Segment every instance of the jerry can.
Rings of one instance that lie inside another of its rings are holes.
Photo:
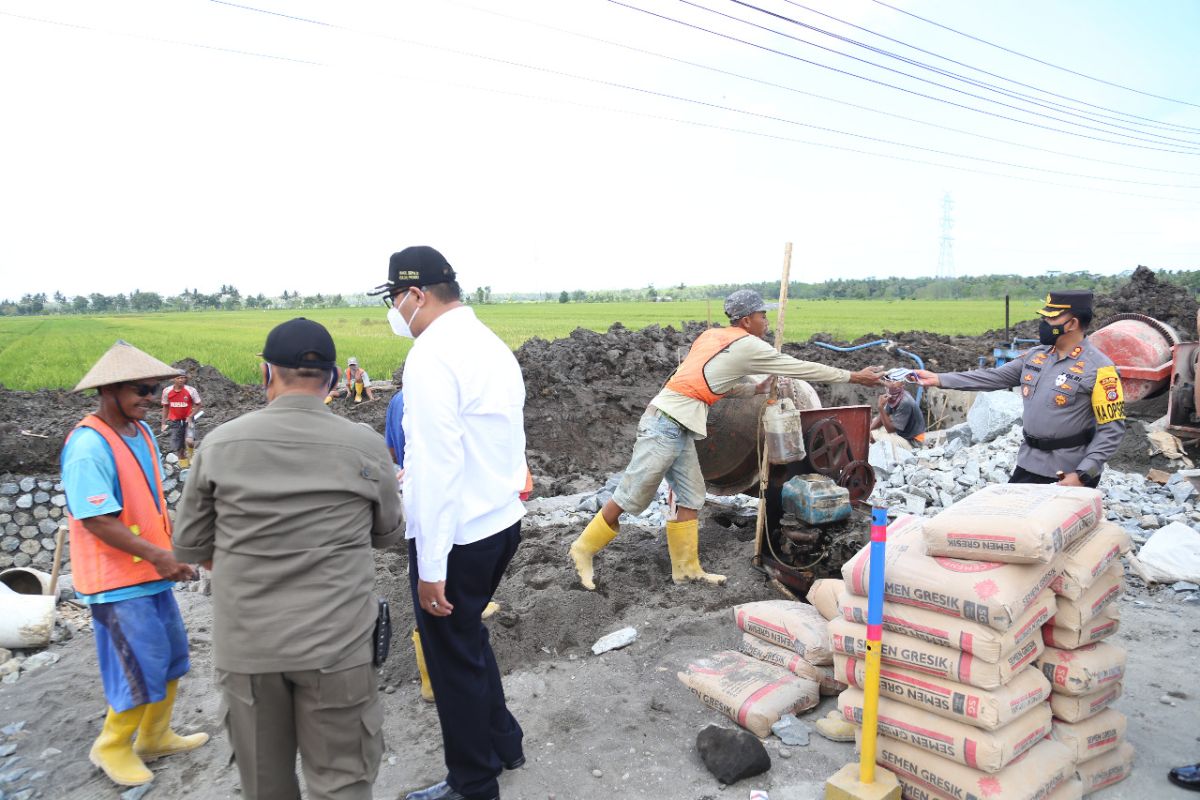
[[[763,427],[768,459],[771,464],[787,464],[802,460],[806,455],[801,424],[801,413],[790,398],[784,397],[773,403],[768,403],[763,410]]]
[[[839,522],[848,519],[851,514],[851,506],[848,489],[837,485],[832,479],[818,474],[808,474],[795,477],[786,482],[782,489],[782,500],[784,511],[791,514],[806,524],[817,525]]]

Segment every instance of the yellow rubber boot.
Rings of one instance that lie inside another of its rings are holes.
[[[356,383],[354,389],[355,389],[354,402],[357,403],[361,403],[363,399],[363,383]]]
[[[420,676],[420,694],[423,701],[430,702],[434,702],[435,698],[429,677],[425,660],[419,632],[414,628],[411,639],[414,647],[417,664]]]
[[[177,695],[178,680],[168,682],[166,695],[163,700],[145,706],[146,710],[139,727],[137,739],[133,748],[134,753],[146,763],[161,757],[194,750],[209,741],[209,734],[201,732],[185,736],[177,735],[170,727],[170,722]]]
[[[595,590],[593,557],[617,535],[617,531],[610,527],[603,517],[602,512],[598,512],[583,532],[571,545],[569,552],[582,584],[588,590]]]
[[[143,705],[119,713],[109,708],[100,735],[94,743],[89,754],[90,761],[105,772],[109,779],[120,786],[139,786],[153,781],[153,774],[134,752],[131,741],[148,707]]]
[[[667,521],[666,527],[669,552],[672,564],[672,579],[677,585],[686,581],[700,580],[722,586],[726,581],[726,576],[717,574],[706,573],[700,565],[698,558],[698,519],[684,522],[676,521]]]

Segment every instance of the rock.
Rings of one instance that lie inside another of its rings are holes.
[[[32,539],[27,539],[21,543],[20,548],[21,553],[31,556],[41,552],[41,546],[39,541]]]
[[[868,453],[868,463],[875,468],[890,472],[898,465],[906,464],[914,460],[915,456],[912,451],[898,446],[894,446],[891,442],[885,441],[871,443]]]
[[[12,723],[0,729],[0,734],[7,736],[13,736],[22,731],[27,721],[21,721],[19,722]]]
[[[761,774],[770,769],[771,761],[767,750],[757,738],[746,731],[729,729],[711,725],[700,732],[696,744],[701,759],[711,774],[721,782],[728,785],[745,778]]]
[[[58,493],[50,497],[50,501],[52,505],[61,508],[66,506],[66,499],[65,494]]]
[[[26,553],[22,552],[17,552],[12,559],[12,566],[20,568],[29,566],[32,562],[32,558]]]
[[[141,800],[154,786],[153,782],[124,791],[120,795],[120,800]]]
[[[39,491],[33,494],[33,502],[37,504],[44,504],[49,502],[50,497],[48,493],[44,491]]]
[[[167,499],[168,503],[173,504],[177,503],[181,496],[181,492],[178,490],[173,490],[167,495]]]
[[[602,770],[598,769],[593,769],[591,772],[592,776],[596,778],[602,778],[603,774]]]
[[[784,714],[771,728],[773,733],[781,739],[786,746],[808,746],[811,728],[792,714]]]
[[[16,495],[21,491],[19,487],[16,483],[7,482],[0,484],[0,495],[9,496]]]
[[[972,440],[976,442],[987,442],[1006,432],[1022,417],[1023,409],[1021,398],[1011,391],[995,391],[978,394],[967,415],[967,423],[970,428]]]
[[[6,758],[12,755],[16,750],[18,746],[14,743],[7,743],[9,744],[0,745],[0,758]]]
[[[52,481],[46,480],[39,480],[37,483],[37,489],[44,491],[51,491],[54,485]]]
[[[44,518],[38,522],[37,528],[42,535],[50,535],[55,534],[59,527],[59,523],[56,521],[48,518]]]
[[[31,494],[23,494],[19,496],[15,502],[16,507],[20,509],[30,509],[33,505],[33,499]]]
[[[20,491],[28,493],[34,491],[37,487],[37,481],[31,477],[25,477],[19,481]]]
[[[636,629],[632,627],[627,627],[606,635],[595,642],[592,647],[593,654],[598,655],[613,650],[623,648],[634,642],[638,637],[638,633]]]
[[[13,658],[13,654],[11,650],[4,648],[0,648],[0,665],[4,664],[12,658]]]
[[[1160,527],[1160,523],[1157,517],[1153,514],[1143,514],[1138,521],[1139,526],[1145,529],[1157,528]]]
[[[43,651],[27,658],[22,665],[22,670],[26,672],[33,672],[45,667],[57,663],[61,657],[58,653],[49,651]]]
[[[33,769],[29,767],[18,767],[0,774],[0,785],[13,783],[19,780]]]
[[[49,510],[44,506],[34,506],[32,516],[36,520],[45,520],[49,515]]]
[[[0,540],[0,551],[11,553],[15,551],[19,548],[21,541],[20,539],[14,536],[7,536]]]
[[[1146,478],[1151,481],[1158,484],[1163,485],[1167,484],[1170,479],[1170,474],[1160,469],[1151,469],[1146,473]]]
[[[1172,589],[1177,592],[1196,591],[1200,591],[1200,584],[1187,581],[1178,581],[1172,585]],[[0,661],[4,661],[2,655],[0,655]],[[0,651],[1,654],[4,651]]]
[[[38,537],[40,533],[37,527],[32,525],[26,524],[19,529],[19,535],[24,539],[32,539]]]
[[[165,463],[172,465],[178,464],[179,459],[177,453],[169,453],[164,459]]]
[[[0,496],[0,512],[8,513],[15,510],[15,504],[11,497],[5,496]]]
[[[1159,700],[1162,704],[1170,706],[1175,706],[1176,704],[1174,700],[1168,695],[1165,694],[1160,696]]]
[[[1171,484],[1168,488],[1175,502],[1181,504],[1185,502],[1196,493],[1195,487],[1188,481],[1184,480]]]

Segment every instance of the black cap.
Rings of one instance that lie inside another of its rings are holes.
[[[292,368],[337,369],[336,351],[333,339],[326,328],[317,322],[301,317],[284,322],[270,331],[260,356],[270,364]]]
[[[391,293],[403,289],[433,285],[455,281],[456,277],[454,270],[442,254],[434,248],[427,246],[412,246],[391,255],[389,263],[388,282],[377,287],[371,294]]]
[[[1044,307],[1036,313],[1044,317],[1052,318],[1067,312],[1077,315],[1083,314],[1090,315],[1093,311],[1093,292],[1086,290],[1068,290],[1064,291],[1052,291],[1047,294]]]

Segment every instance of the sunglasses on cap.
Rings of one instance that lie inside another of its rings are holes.
[[[147,384],[145,383],[127,383],[124,385],[131,387],[139,397],[144,397],[149,396],[157,392],[159,387],[158,383]]]

